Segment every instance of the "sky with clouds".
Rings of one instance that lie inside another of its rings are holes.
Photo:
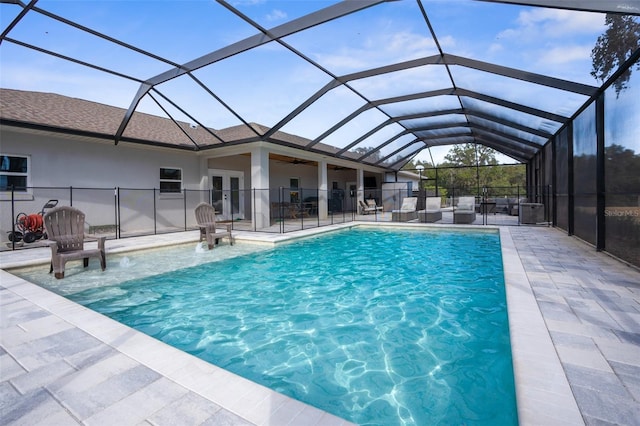
[[[257,30],[218,3],[210,0],[84,1],[40,0],[35,6],[138,48],[150,55],[119,46],[57,22],[39,13],[29,12],[0,46],[0,86],[4,88],[51,92],[127,108],[142,81],[255,34]],[[269,43],[193,72],[198,81],[180,77],[159,85],[157,89],[188,111],[203,124],[217,129],[240,123],[227,106],[248,121],[272,126],[280,122],[288,113],[335,77],[439,53],[416,1],[406,0],[379,5],[285,38],[287,46],[307,56],[321,68],[312,65],[281,44]],[[426,0],[422,3],[440,46],[447,53],[595,86],[601,85],[591,75],[590,53],[598,36],[605,30],[605,14],[525,7],[468,0]],[[454,66],[451,71],[458,88],[471,88],[550,111],[570,115],[586,100],[585,96],[564,93],[560,101],[557,91],[518,81],[507,82],[485,72]],[[444,67],[424,66],[351,83],[371,100],[452,86]],[[362,105],[363,100],[344,87],[339,86],[282,129],[312,139]],[[328,0],[237,0],[228,2],[266,30],[336,3]],[[378,111],[370,111],[325,141],[339,146],[387,118]],[[19,45],[25,43],[122,74],[106,73]],[[1,4],[0,21],[3,31],[21,9],[17,5]],[[148,96],[139,104],[138,111],[165,115]],[[365,143],[378,143],[400,128],[391,126]],[[432,148],[433,157],[438,163],[450,147]],[[166,103],[165,107],[181,120],[192,121]],[[215,100],[199,85],[202,81],[219,99]],[[416,158],[429,159],[427,150]],[[449,100],[439,100],[446,109]]]

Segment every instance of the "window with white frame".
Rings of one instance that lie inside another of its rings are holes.
[[[30,183],[30,157],[22,155],[0,154],[0,191],[9,191],[13,190],[19,192],[27,192],[27,189]]]
[[[170,168],[164,167],[160,169],[160,193],[166,193],[164,194],[175,193],[180,193],[182,189],[182,169],[178,168]]]

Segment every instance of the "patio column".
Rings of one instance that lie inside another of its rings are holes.
[[[254,225],[256,229],[264,228],[270,226],[270,211],[269,207],[270,203],[269,194],[269,151],[261,147],[256,147],[251,152],[251,167],[252,209]]]
[[[328,181],[327,162],[324,160],[318,162],[318,198],[319,196],[318,205],[318,216],[320,220],[327,219],[328,215],[328,188],[327,179]]]
[[[359,201],[364,201],[364,171],[362,168],[358,168],[357,171],[357,201],[356,201],[359,205]]]
[[[204,157],[200,157],[199,162],[199,167],[201,179],[199,184],[200,194],[200,202],[210,202],[209,191],[208,193],[209,187],[208,164],[208,158]]]

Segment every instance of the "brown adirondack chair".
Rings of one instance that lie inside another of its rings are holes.
[[[233,241],[231,231],[231,224],[225,224],[225,230],[224,231],[220,229],[221,227],[216,228],[216,213],[214,208],[209,204],[203,202],[196,206],[195,211],[196,221],[200,229],[200,242],[206,239],[207,243],[209,249],[213,249],[218,240],[227,236],[231,245],[233,245]]]
[[[99,259],[102,271],[106,269],[105,244],[106,237],[102,237],[92,238],[84,234],[85,214],[76,208],[68,206],[61,206],[49,210],[43,217],[44,225],[52,252],[50,272],[54,272],[56,279],[64,278],[65,269],[65,265],[67,261],[83,259],[84,268],[88,266],[89,258],[94,257]],[[88,240],[98,240],[98,249],[84,249],[84,242]]]

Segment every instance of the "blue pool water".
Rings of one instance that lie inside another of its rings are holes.
[[[277,248],[110,285],[85,289],[66,296],[73,300],[209,362],[295,398],[362,425],[420,425],[443,424],[506,425],[518,424],[499,236],[491,232],[354,229],[292,242]]]

